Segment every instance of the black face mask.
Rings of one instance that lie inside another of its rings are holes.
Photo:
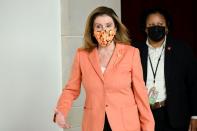
[[[165,27],[161,26],[154,26],[146,28],[148,29],[148,36],[151,40],[156,42],[160,41],[164,38],[166,33],[165,32]]]

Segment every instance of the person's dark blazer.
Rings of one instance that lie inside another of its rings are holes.
[[[165,82],[166,86],[167,102],[167,110],[170,123],[173,127],[180,127],[185,126],[189,124],[190,118],[192,116],[197,116],[197,64],[196,59],[192,53],[191,49],[186,45],[181,43],[181,42],[176,41],[169,37],[167,37],[165,51],[164,66]],[[147,75],[147,65],[148,51],[148,47],[145,42],[141,43],[137,42],[132,45],[136,47],[140,50],[142,68],[143,66],[144,80],[146,83]]]

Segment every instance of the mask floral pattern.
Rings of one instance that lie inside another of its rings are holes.
[[[116,30],[115,29],[111,29],[109,30],[95,31],[94,30],[94,35],[100,46],[105,47],[111,43],[116,33]]]

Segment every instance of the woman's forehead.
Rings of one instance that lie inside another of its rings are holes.
[[[164,16],[159,13],[153,13],[155,14],[150,14],[147,18],[146,22],[147,24],[149,23],[156,22],[154,23],[160,22],[165,23],[166,21]]]
[[[105,15],[100,15],[95,18],[94,23],[95,24],[100,24],[113,23],[113,19],[109,16],[104,14]]]

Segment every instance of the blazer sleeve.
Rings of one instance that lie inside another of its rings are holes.
[[[188,85],[186,85],[189,89],[190,104],[191,110],[191,116],[197,116],[197,104],[196,99],[197,101],[197,94],[196,96],[197,92],[197,60],[195,56],[194,55],[193,51],[190,48],[186,47],[188,48],[187,51],[185,47],[184,51],[186,52],[187,56],[185,59],[187,64],[187,69],[186,67],[187,72],[186,79],[186,84]]]
[[[133,91],[135,98],[136,103],[138,108],[139,115],[141,126],[142,131],[154,131],[154,120],[150,107],[148,100],[147,89],[145,86],[145,84],[143,78],[142,67],[140,58],[139,51],[136,47],[134,50],[133,57],[133,64],[132,75],[133,87]]]
[[[73,100],[74,100],[78,97],[80,93],[81,83],[81,78],[82,74],[81,76],[80,59],[80,50],[78,50],[75,56],[71,71],[70,77],[64,89],[63,90],[61,95],[58,101],[56,109],[62,113],[63,113],[64,117],[67,117],[68,112],[72,106],[72,104]]]

